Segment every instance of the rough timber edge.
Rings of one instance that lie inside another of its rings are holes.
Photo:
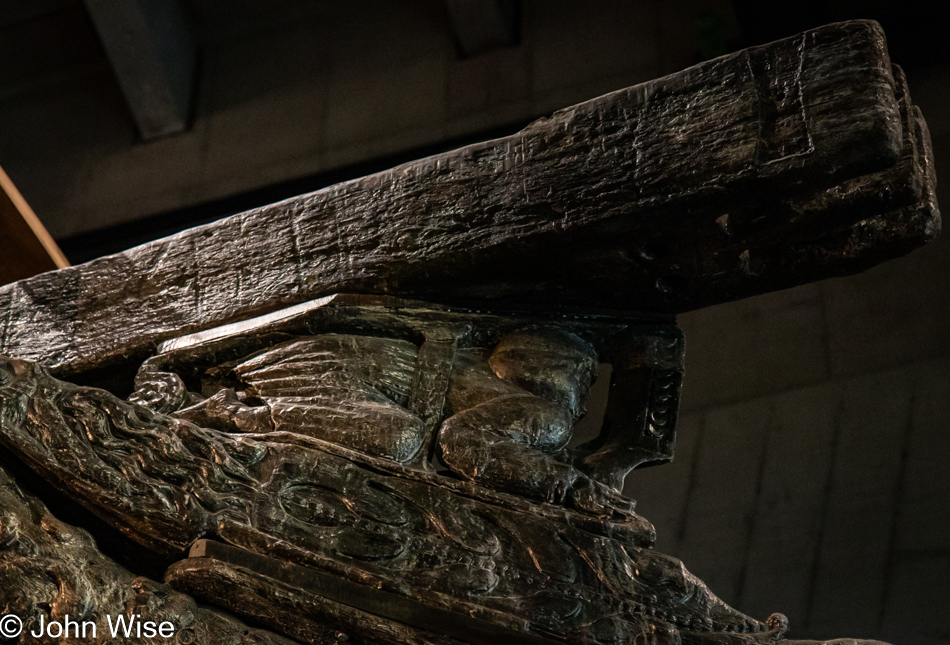
[[[285,209],[292,219],[316,195],[333,193],[353,187],[365,189],[378,184],[383,176],[410,173],[442,164],[445,159],[484,150],[505,141],[520,141],[533,130],[531,126],[521,133],[401,166],[389,171],[345,183],[239,215],[74,268],[45,274],[0,289],[0,311],[7,309],[6,316],[0,315],[0,352],[44,361],[60,374],[69,375],[144,357],[166,338],[272,311],[335,291],[349,290],[346,276],[327,276],[327,283],[303,278],[303,266],[285,267],[282,273],[297,272],[297,280],[270,291],[263,287],[247,304],[202,302],[209,283],[221,282],[224,290],[241,286],[231,273],[214,264],[210,269],[201,259],[202,239],[219,231],[224,234],[236,227],[243,231],[252,218],[270,213],[276,220]],[[167,268],[142,277],[137,273],[151,263],[178,256],[191,258],[179,269],[198,271],[192,277],[194,294],[182,294],[193,300],[191,308],[168,303],[182,298],[173,291],[187,289],[180,272],[170,281]],[[885,61],[884,37],[878,25],[867,20],[824,26],[785,41],[849,29],[862,30]],[[553,118],[595,112],[599,98],[556,113]],[[684,76],[695,75],[698,70],[747,53],[740,52],[679,72]],[[674,74],[644,85],[653,88],[678,76]],[[606,96],[630,95],[635,90],[622,90]],[[113,318],[127,316],[124,325],[112,322]],[[89,296],[93,281],[100,296]],[[763,52],[770,44],[752,49]],[[113,301],[101,294],[114,294]],[[370,287],[366,293],[379,292]],[[99,328],[86,329],[90,323]],[[205,319],[203,310],[211,311]]]

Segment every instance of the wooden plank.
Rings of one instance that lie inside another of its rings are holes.
[[[196,557],[193,548],[191,557],[176,563],[169,568],[164,579],[168,585],[220,607],[226,607],[258,625],[264,625],[293,639],[282,643],[322,643],[345,642],[364,643],[411,642],[432,645],[468,645],[463,641],[421,630],[365,612],[297,587],[280,582],[247,566],[234,566],[222,561],[204,556]],[[338,578],[338,584],[345,582]]]
[[[33,276],[40,273],[70,266],[68,262],[56,243],[2,168],[0,168],[0,238],[3,242],[0,252],[0,285]]]
[[[637,246],[624,251],[632,260],[618,268],[604,251],[615,239],[666,231],[668,242],[684,250],[678,258],[715,255],[717,248],[675,244],[681,234],[713,225],[725,212],[829,188],[854,177],[893,166],[902,152],[900,113],[882,33],[876,23],[859,21],[827,26],[781,41],[714,60],[661,79],[607,95],[556,113],[515,135],[432,157],[233,217],[16,287],[0,351],[43,361],[67,373],[144,356],[164,339],[272,311],[333,292],[382,293],[441,301],[521,304],[531,302],[675,312],[697,307],[697,302],[663,281],[663,272],[638,260]],[[777,261],[777,274],[770,280],[739,269],[720,285],[716,273],[692,272],[690,290],[706,293],[705,305],[856,268],[840,249],[823,254],[779,247],[770,252],[792,255],[791,267]],[[886,256],[902,236],[893,233],[859,246],[868,263]],[[44,301],[41,321],[31,294],[65,283],[76,286],[56,302]],[[723,236],[721,242],[731,248],[736,240]],[[53,332],[69,328],[69,339]]]
[[[188,125],[196,66],[196,48],[178,0],[85,0],[85,5],[102,42],[142,138],[147,140],[185,130]]]
[[[634,249],[648,248],[653,271],[651,275],[691,309],[799,285],[829,277],[855,274],[893,257],[897,257],[933,240],[940,231],[940,215],[936,199],[936,179],[930,135],[919,109],[911,103],[903,72],[894,67],[904,143],[900,160],[894,166],[797,199],[777,200],[747,208],[736,208],[717,221],[718,229],[700,225],[684,233],[676,246],[671,248],[660,235],[652,241],[617,238],[611,250],[602,250],[599,264],[603,274],[623,276],[627,279],[603,280],[619,299],[623,291],[636,291],[636,273],[645,273]],[[684,254],[683,248],[709,251]]]
[[[417,629],[461,640],[470,645],[493,645],[502,642],[518,645],[556,645],[562,641],[508,629],[462,613],[427,605],[424,601],[379,589],[294,563],[276,559],[220,542],[202,539],[195,542],[189,552],[189,558],[172,569],[170,578],[200,596],[206,595],[210,586],[213,593],[217,588],[223,591],[228,585],[189,585],[196,568],[205,573],[216,564],[257,575],[273,586],[286,586],[300,591],[303,598],[313,595],[366,613],[361,618],[366,621],[385,622],[390,621],[411,627],[411,635],[423,638],[428,634],[417,634]],[[235,608],[228,596],[220,594],[209,599],[230,608]]]

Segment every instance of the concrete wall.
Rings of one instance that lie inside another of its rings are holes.
[[[565,106],[686,67],[696,60],[694,27],[688,11],[660,0],[597,0],[596,5],[560,0],[525,3],[520,45],[460,60],[445,8],[439,2],[349,0],[337,3],[285,3],[291,10],[262,12],[251,24],[226,22],[227,11],[205,2],[203,44],[192,128],[186,133],[141,144],[104,56],[79,5],[42,20],[32,31],[43,32],[48,47],[68,50],[33,60],[37,34],[21,26],[0,44],[0,55],[9,56],[20,72],[5,81],[0,97],[0,161],[55,238],[65,237],[415,148],[509,125],[513,132],[525,122]],[[46,32],[56,28],[58,39],[50,40]]]
[[[638,510],[657,525],[659,548],[680,558],[724,600],[760,619],[777,610],[789,616],[795,637],[858,637],[882,639],[901,645],[950,643],[950,326],[950,239],[944,237],[932,246],[857,276],[832,280],[691,313],[679,318],[687,339],[687,370],[677,455],[672,465],[636,471],[628,478],[627,493],[639,500]],[[950,204],[950,160],[950,78],[938,76],[910,79],[913,95],[934,129],[940,202]]]

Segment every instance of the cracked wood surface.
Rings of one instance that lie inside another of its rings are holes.
[[[791,38],[724,57],[560,111],[514,135],[424,159],[235,216],[121,253],[0,288],[0,353],[43,361],[64,376],[144,358],[165,339],[268,312],[334,292],[372,293],[514,307],[536,303],[674,313],[826,277],[856,272],[926,242],[936,232],[936,204],[919,189],[911,195],[914,205],[854,197],[908,178],[926,185],[925,163],[898,163],[907,152],[906,114],[915,114],[895,80],[879,25],[857,20],[822,27]],[[848,217],[823,217],[839,204]],[[922,134],[915,154],[929,149]]]

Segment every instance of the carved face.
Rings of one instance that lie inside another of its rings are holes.
[[[516,385],[531,393],[566,408],[575,420],[585,413],[591,385],[597,373],[598,361],[596,351],[574,334],[554,329],[526,329],[504,336],[492,353],[488,363],[498,377]]]

